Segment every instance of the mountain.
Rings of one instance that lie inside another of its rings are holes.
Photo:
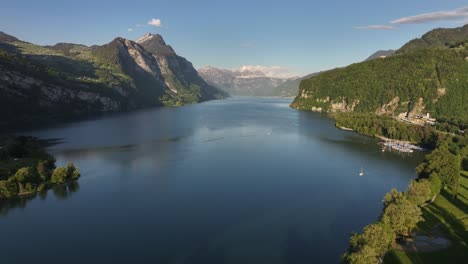
[[[436,29],[424,35],[421,40],[413,40],[406,44],[393,55],[383,59],[377,59],[354,64],[347,67],[328,71],[314,77],[302,81],[299,93],[292,104],[295,108],[312,111],[323,111],[327,112],[346,111],[369,112],[380,114],[406,116],[412,117],[428,113],[435,117],[464,118],[468,115],[468,71],[468,26],[452,29]],[[414,43],[423,43],[427,43],[417,47]]]
[[[199,74],[207,83],[235,96],[290,96],[294,95],[290,92],[290,87],[286,87],[280,88],[280,86],[289,80],[289,78],[282,78],[269,76],[260,70],[252,70],[245,67],[236,70],[222,69],[208,66],[198,70]]]
[[[216,88],[207,84],[199,75],[191,63],[184,58],[176,54],[172,47],[166,44],[161,35],[147,34],[136,41],[140,46],[153,55],[158,64],[165,82],[169,89],[183,100],[188,101],[210,100],[225,96],[228,94],[221,92]]]
[[[420,38],[413,39],[400,48],[397,52],[400,53],[422,48],[431,47],[453,47],[458,45],[468,39],[468,24],[462,27],[456,28],[450,28],[448,29],[444,28],[440,28],[429,31]]]
[[[299,88],[301,81],[310,78],[314,76],[316,76],[322,72],[317,72],[319,73],[313,73],[303,77],[291,78],[286,81],[278,86],[274,88],[273,93],[275,94],[279,94],[279,96],[284,97],[293,97],[297,95],[299,90]]]
[[[390,56],[394,54],[395,52],[395,50],[379,50],[367,58],[365,61],[367,61],[379,58],[385,58]]]
[[[122,38],[117,38],[105,45],[89,47],[71,43],[61,43],[51,46],[41,46],[26,42],[4,33],[0,31],[0,109],[3,114],[0,120],[0,127],[18,123],[44,122],[54,120],[59,120],[108,112],[126,111],[145,107],[169,105],[179,105],[204,101],[223,97],[224,93],[209,85],[200,78],[190,62],[176,54],[170,46],[165,44],[161,36],[148,34],[137,42]]]

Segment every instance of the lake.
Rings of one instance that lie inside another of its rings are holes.
[[[3,203],[0,216],[0,250],[2,263],[173,263],[182,264],[233,263],[260,264],[337,263],[347,247],[349,234],[376,220],[381,212],[383,195],[393,187],[404,191],[409,180],[417,176],[414,169],[422,159],[422,153],[407,155],[390,152],[382,152],[375,139],[335,128],[333,120],[316,113],[303,112],[289,108],[290,99],[233,98],[176,108],[156,108],[65,124],[23,133],[43,138],[59,138],[63,142],[50,148],[60,166],[71,160],[79,167],[82,175],[78,183],[58,188],[37,196]],[[359,177],[361,166],[366,174]]]

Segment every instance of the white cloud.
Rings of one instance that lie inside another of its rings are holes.
[[[365,30],[392,30],[397,28],[398,27],[387,25],[370,25],[368,26],[357,26],[353,27],[354,29]]]
[[[128,28],[128,32],[133,32],[133,28]]]
[[[156,19],[154,18],[150,20],[150,22],[149,20],[147,24],[151,26],[157,27],[161,27],[162,25],[161,21],[160,19]]]
[[[289,78],[298,76],[298,75],[291,72],[288,68],[279,66],[274,66],[254,65],[244,65],[239,68],[235,69],[232,70],[234,70],[242,72],[247,71],[255,72],[259,71],[263,73],[264,75],[268,77],[279,78]]]
[[[425,13],[417,15],[405,17],[394,20],[389,23],[394,24],[418,24],[436,21],[458,19],[468,17],[468,7],[464,7],[460,8],[446,11],[441,11],[429,13]]]

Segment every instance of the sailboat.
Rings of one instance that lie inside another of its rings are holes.
[[[359,176],[363,176],[364,174],[363,168],[361,166],[361,169],[359,173]]]

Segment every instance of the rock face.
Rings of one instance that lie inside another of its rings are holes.
[[[191,91],[202,100],[211,100],[224,95],[216,88],[206,83],[199,75],[193,66],[191,62],[180,56],[178,56],[171,46],[167,45],[161,35],[147,34],[136,41],[138,44],[151,54],[156,61],[164,79],[166,84],[170,91],[181,96]]]
[[[62,43],[52,46],[40,46],[21,41],[0,31],[0,110],[6,114],[0,121],[0,125],[57,119],[64,119],[77,116],[90,115],[107,112],[124,111],[145,107],[194,103],[223,97],[223,93],[205,83],[198,75],[191,63],[176,54],[174,50],[164,42],[161,36],[148,34],[137,42],[122,38],[117,38],[105,45],[88,47],[76,44]]]
[[[287,78],[280,78],[268,77],[262,71],[240,70],[234,70],[222,69],[208,66],[198,70],[201,77],[208,83],[234,96],[292,96],[292,93],[286,92],[290,88],[278,89],[283,84],[290,79]],[[298,87],[297,88],[293,93],[297,93]]]

